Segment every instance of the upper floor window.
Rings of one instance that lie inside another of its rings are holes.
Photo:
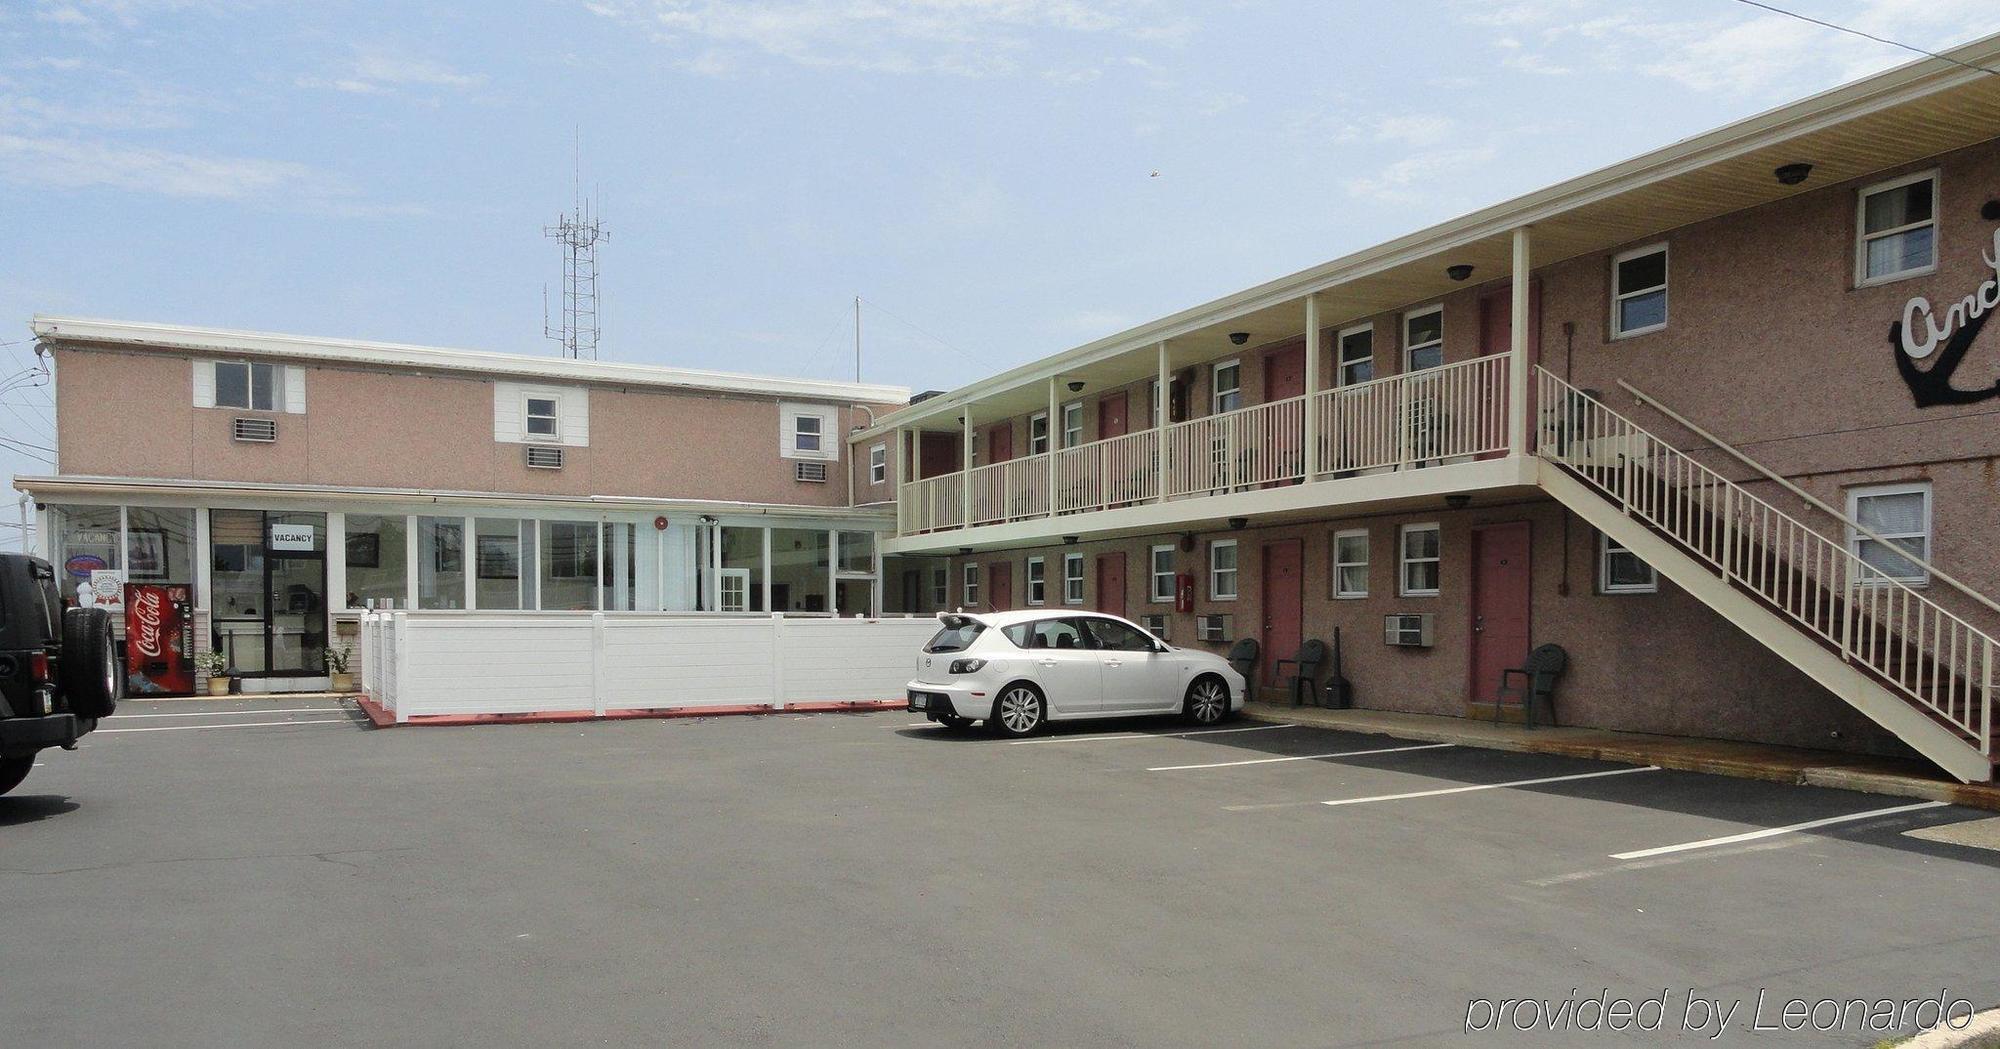
[[[1927,582],[1927,571],[1916,561],[1929,561],[1932,488],[1928,482],[1852,488],[1848,492],[1848,517],[1889,542],[1878,541],[1850,528],[1848,538],[1850,550],[1866,565],[1874,582],[1886,579],[1920,585]]]
[[[1340,331],[1337,337],[1338,357],[1338,385],[1349,386],[1370,381],[1374,378],[1372,341],[1373,328],[1370,323]]]
[[[266,363],[234,362],[214,362],[214,406],[261,411],[281,411],[283,407],[280,385],[283,369],[279,366]]]
[[[1439,367],[1444,363],[1442,305],[1437,305],[1405,314],[1403,318],[1404,367],[1407,372]]]
[[[1082,402],[1071,402],[1062,406],[1062,446],[1066,448],[1075,447],[1083,443],[1084,414]]]
[[[547,443],[581,447],[588,445],[588,388],[532,385],[508,381],[496,381],[493,385],[494,411],[494,441],[509,443]]]
[[[815,405],[785,404],[781,406],[781,455],[788,458],[836,461],[840,458],[835,433],[837,422],[834,409]]]
[[[531,438],[554,439],[558,434],[558,402],[555,398],[530,395],[525,398],[524,415],[524,433]]]
[[[1436,523],[1403,525],[1400,534],[1400,595],[1406,597],[1439,595],[1441,580],[1441,543],[1440,526]]]
[[[1629,251],[1616,256],[1613,261],[1613,336],[1624,337],[1657,331],[1666,328],[1668,312],[1668,248],[1662,244]]]
[[[1907,176],[1863,189],[1859,195],[1857,241],[1857,284],[1862,286],[1933,272],[1937,263],[1936,189],[1938,175],[1933,171]]]
[[[869,451],[869,479],[871,484],[877,484],[884,483],[887,478],[887,450],[886,445],[878,444],[871,447]]]
[[[1218,540],[1210,544],[1209,582],[1210,598],[1214,600],[1234,600],[1238,593],[1238,546],[1236,540]]]
[[[1029,422],[1029,447],[1028,451],[1030,455],[1040,455],[1049,451],[1049,417],[1047,412],[1038,412],[1031,416]]]
[[[1656,571],[1631,551],[1606,534],[1600,533],[1599,590],[1605,594],[1635,593],[1652,593],[1657,591],[1658,585]]]
[[[1218,414],[1236,410],[1242,406],[1240,361],[1231,361],[1215,364],[1213,371],[1213,384],[1212,411]]]

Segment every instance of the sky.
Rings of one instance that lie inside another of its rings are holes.
[[[602,358],[791,376],[853,378],[853,298],[863,298],[863,379],[945,389],[1543,186],[1916,57],[1728,0],[1232,0],[488,0],[415,4],[236,0],[0,0],[0,368],[0,472],[51,473],[51,391],[31,378],[27,321],[37,312],[553,354],[542,334],[544,287],[559,291],[561,252],[541,231],[584,193],[604,216]],[[1933,50],[2000,30],[1993,0],[1779,0],[1791,9]]]

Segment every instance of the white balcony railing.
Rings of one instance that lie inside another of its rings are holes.
[[[971,479],[970,525],[983,525],[1116,508],[1160,500],[1190,498],[1306,480],[1306,413],[1314,411],[1319,437],[1317,480],[1369,471],[1419,469],[1507,452],[1507,357],[1502,354],[1267,403],[1072,447],[1054,453],[1052,490],[1049,456],[1037,455],[905,484],[900,497],[902,535],[952,529],[967,525],[965,483]]]

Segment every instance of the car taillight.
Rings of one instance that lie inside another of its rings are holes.
[[[976,673],[985,666],[987,660],[975,658],[971,659],[959,659],[952,662],[949,668],[951,674],[965,674]]]
[[[29,666],[31,677],[37,683],[47,684],[51,682],[49,656],[44,652],[37,652],[30,655],[29,660]]]

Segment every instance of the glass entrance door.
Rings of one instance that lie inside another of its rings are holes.
[[[228,656],[231,674],[247,677],[316,677],[324,674],[328,624],[326,599],[325,515],[321,513],[215,510],[211,512],[211,614],[214,646]]]

